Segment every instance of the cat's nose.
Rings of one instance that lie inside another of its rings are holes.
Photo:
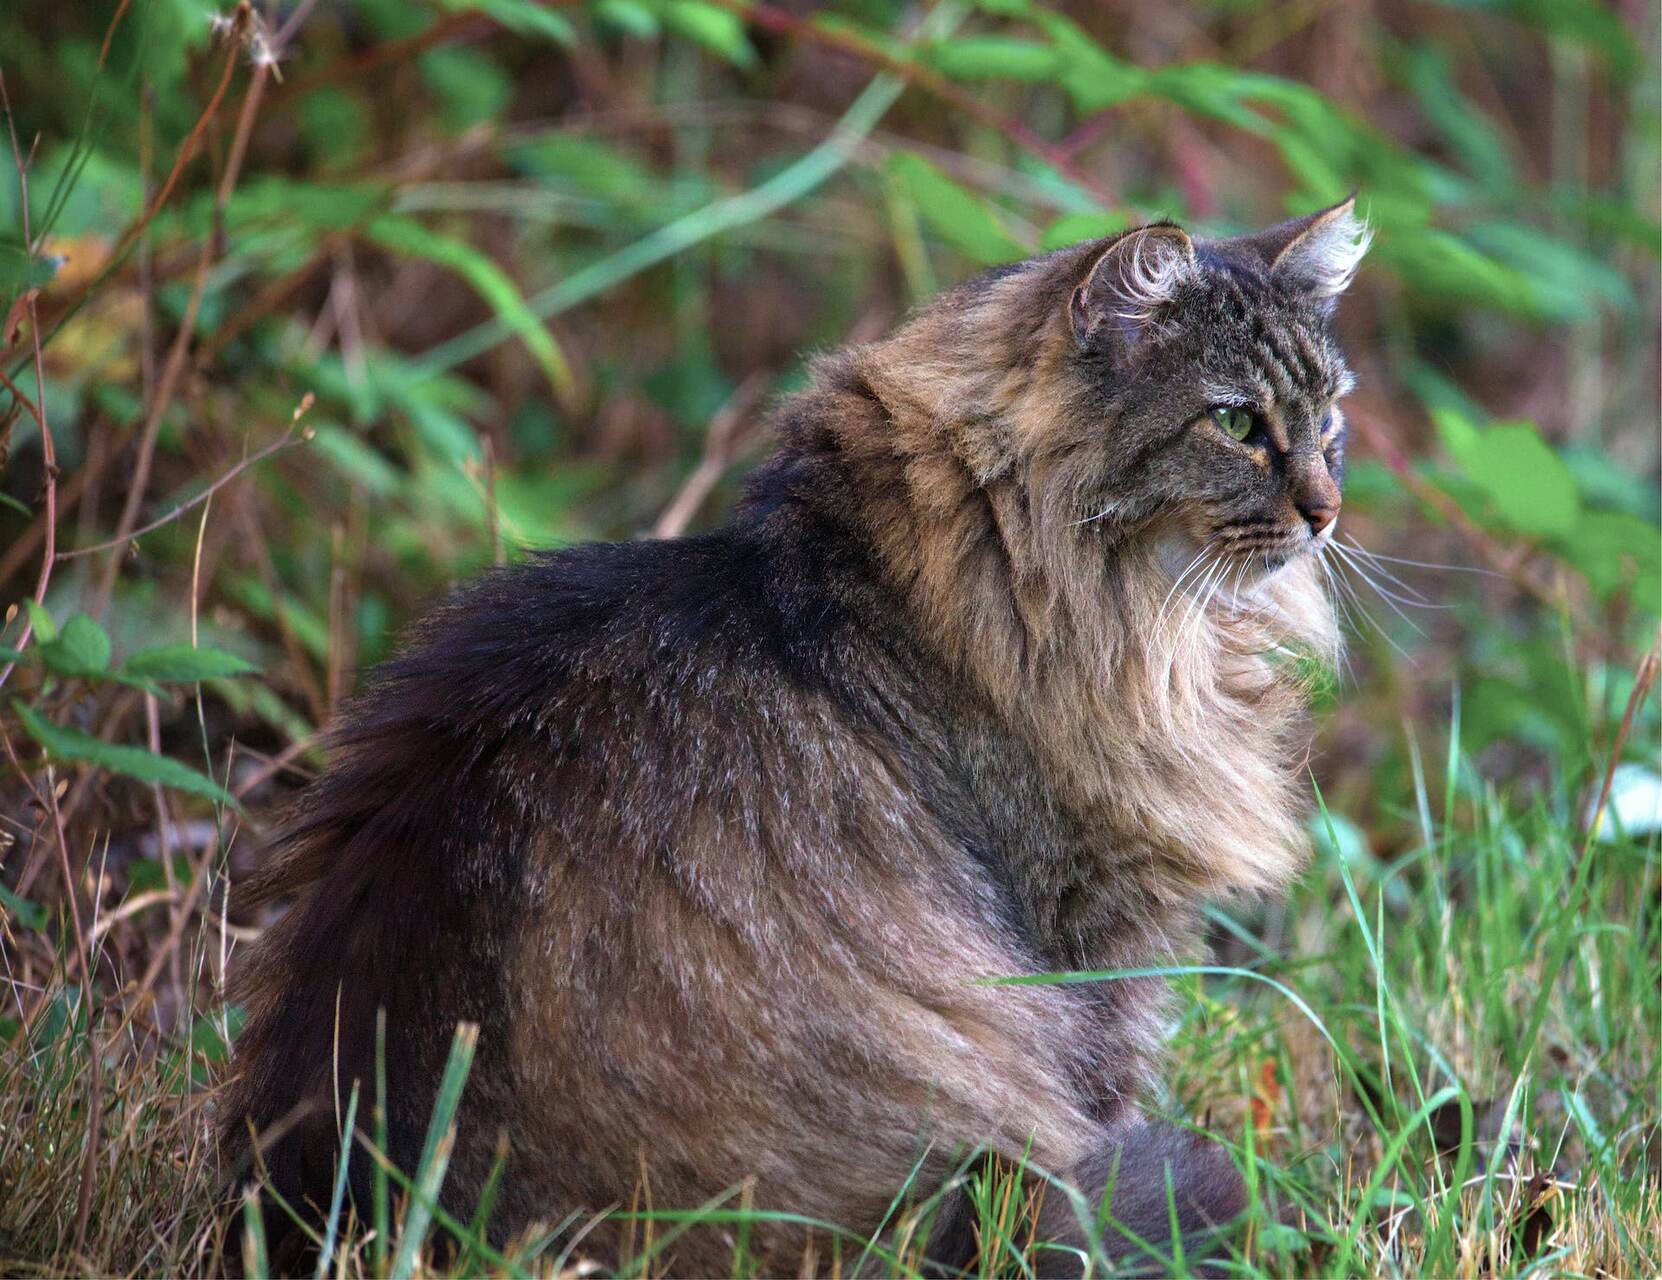
[[[1296,458],[1291,465],[1290,487],[1293,503],[1313,535],[1319,535],[1336,520],[1342,500],[1340,491],[1325,462],[1317,455],[1307,455]]]
[[[1300,513],[1308,525],[1313,535],[1319,535],[1336,520],[1338,513],[1338,505],[1305,506],[1300,504]]]

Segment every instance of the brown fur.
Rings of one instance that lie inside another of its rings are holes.
[[[440,610],[371,686],[339,737],[337,764],[302,801],[257,896],[302,895],[244,964],[238,990],[251,1013],[226,1111],[230,1139],[301,1116],[264,1155],[278,1189],[296,1199],[325,1199],[345,1089],[373,1078],[375,1011],[385,1008],[392,1155],[412,1164],[451,1030],[460,1019],[482,1027],[445,1200],[469,1206],[504,1132],[511,1148],[496,1230],[632,1202],[690,1208],[752,1180],[754,1203],[870,1233],[921,1154],[925,1191],[979,1144],[1101,1190],[1107,1165],[1177,1163],[1184,1229],[1231,1215],[1242,1203],[1224,1162],[1142,1127],[1130,1105],[1158,1058],[1164,984],[1146,977],[1075,986],[988,986],[989,976],[1162,965],[1192,947],[1192,910],[1203,895],[1278,887],[1302,857],[1300,692],[1286,649],[1332,654],[1337,641],[1299,513],[1337,494],[1336,415],[1317,421],[1345,379],[1324,322],[1332,212],[1248,240],[1198,247],[1174,227],[1077,247],[975,281],[940,299],[887,340],[829,356],[780,414],[781,447],[731,527],[696,539],[568,552],[492,577]],[[1263,385],[1278,461],[1269,471],[1206,431],[1204,384]],[[713,1227],[677,1242],[675,1271],[721,1273],[731,1244]],[[805,1232],[781,1223],[751,1233],[765,1267],[794,1268]],[[1196,547],[1241,547],[1199,595],[1182,591],[1179,572]],[[615,1256],[629,1228],[609,1221],[585,1239],[584,1251]],[[1164,1228],[1143,1187],[1122,1205],[1144,1230]],[[1257,325],[1226,334],[1238,310]]]

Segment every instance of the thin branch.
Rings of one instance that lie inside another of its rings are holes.
[[[672,538],[681,534],[735,459],[748,434],[744,429],[768,382],[766,375],[757,372],[741,383],[712,417],[707,429],[702,457],[670,503],[664,509],[652,530],[655,538]]]
[[[313,393],[307,392],[294,412],[290,425],[281,437],[245,458],[229,469],[203,490],[152,522],[118,537],[85,547],[59,552],[56,558],[61,562],[120,547],[163,527],[210,498],[244,471],[269,457],[294,445],[311,439],[312,434],[309,428],[296,439],[295,430],[302,416],[311,408],[314,401]]]
[[[198,257],[192,289],[142,428],[128,493],[118,522],[114,542],[118,546],[129,540],[144,499],[161,422],[171,404],[185,367],[197,317],[215,255],[215,238],[211,233],[205,237]],[[261,62],[254,67],[223,172],[215,194],[213,222],[217,227],[237,182],[248,141],[270,71],[269,64]],[[107,604],[120,566],[120,556],[113,556],[104,566],[91,599],[90,612],[97,616]],[[245,2],[237,9],[235,36],[246,28],[251,13]],[[220,95],[228,80],[221,80]]]
[[[58,470],[54,440],[45,410],[44,369],[38,308],[38,291],[31,290],[26,293],[36,387],[36,404],[20,394],[9,377],[5,384],[16,398],[31,410],[41,433],[44,485],[45,544],[33,599],[43,605],[50,581],[56,550],[57,495]],[[18,178],[21,224],[25,247],[32,251],[33,242],[27,174],[28,168],[18,141],[14,117],[3,72],[0,72],[0,106],[4,111],[9,139]],[[15,648],[20,651],[26,645],[32,633],[32,617],[25,617],[23,628]],[[5,684],[16,664],[15,658],[0,669],[0,687]]]
[[[217,115],[232,80],[241,50],[242,34],[247,28],[251,13],[247,0],[242,0],[231,20],[230,45],[217,85],[208,103],[187,135],[162,186],[138,218],[125,229],[110,254],[105,268],[70,297],[56,325],[61,326],[119,267],[126,255],[169,199],[184,170],[196,155],[211,123]]]

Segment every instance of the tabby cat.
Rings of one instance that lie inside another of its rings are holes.
[[[236,997],[249,1008],[223,1128],[244,1170],[253,1133],[272,1184],[294,1206],[328,1204],[345,1100],[355,1081],[372,1097],[382,1010],[391,1158],[414,1166],[456,1024],[480,1029],[443,1200],[465,1218],[501,1151],[507,1155],[492,1225],[497,1236],[619,1206],[695,1207],[749,1182],[749,1203],[869,1234],[917,1165],[920,1193],[943,1184],[974,1148],[1021,1158],[1076,1187],[1123,1229],[1156,1243],[1169,1237],[1168,1181],[1180,1231],[1196,1238],[1244,1210],[1242,1183],[1222,1151],[1138,1115],[1170,1014],[1163,981],[1149,976],[1074,985],[996,985],[991,976],[1161,966],[1192,950],[1202,899],[1284,886],[1305,853],[1302,694],[1289,653],[1333,654],[1338,641],[1318,570],[1339,509],[1349,375],[1329,323],[1368,241],[1349,201],[1247,237],[1206,241],[1161,223],[993,270],[937,298],[886,339],[826,355],[777,415],[778,445],[728,526],[696,537],[572,548],[493,573],[441,606],[373,678],[336,736],[334,764],[305,792],[248,900],[297,899],[244,961]],[[1043,1197],[1044,1237],[1119,1254],[1128,1240],[1059,1192]],[[654,1264],[678,1274],[721,1274],[733,1264],[729,1228],[686,1232]],[[968,1211],[949,1195],[925,1240],[931,1261],[950,1270],[974,1258]],[[751,1228],[748,1248],[765,1271],[796,1271],[810,1233],[779,1221]],[[608,1218],[579,1247],[605,1264],[640,1237]],[[370,1163],[360,1149],[350,1165],[352,1196],[367,1207]]]

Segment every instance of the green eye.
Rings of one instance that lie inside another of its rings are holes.
[[[1251,434],[1256,424],[1255,417],[1251,410],[1240,406],[1217,406],[1210,411],[1211,420],[1226,434],[1236,441],[1243,441]]]

